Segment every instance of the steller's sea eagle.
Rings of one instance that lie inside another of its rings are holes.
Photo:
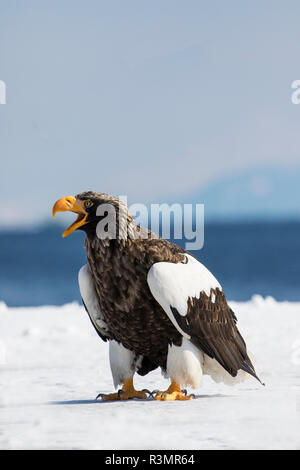
[[[227,302],[221,286],[209,270],[189,253],[176,245],[156,236],[149,230],[137,226],[123,201],[110,195],[89,191],[59,199],[53,206],[53,215],[60,211],[70,211],[78,214],[77,220],[62,234],[66,236],[78,229],[86,231],[85,246],[88,263],[79,270],[79,286],[84,306],[96,331],[103,340],[109,342],[110,364],[115,388],[122,384],[122,389],[112,394],[99,394],[103,401],[146,398],[148,390],[136,391],[133,385],[133,377],[136,372],[142,376],[159,367],[172,382],[166,391],[155,391],[155,400],[187,400],[192,398],[182,387],[190,386],[197,387],[203,374],[209,374],[216,382],[233,383],[241,381],[249,374],[259,380],[247,352],[245,343],[236,326],[237,319]],[[116,236],[97,236],[97,226],[109,213],[103,208],[112,207],[116,214]]]

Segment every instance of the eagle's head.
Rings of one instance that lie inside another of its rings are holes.
[[[70,211],[78,214],[76,219],[63,233],[63,237],[66,237],[76,230],[82,230],[86,232],[96,231],[96,227],[99,221],[107,216],[107,209],[111,208],[114,209],[117,215],[118,225],[120,220],[125,219],[127,223],[133,220],[132,219],[128,212],[126,204],[118,198],[104,193],[98,193],[91,191],[87,191],[74,196],[69,196],[61,198],[54,204],[52,212],[53,216],[58,212]],[[104,209],[99,211],[100,205]]]

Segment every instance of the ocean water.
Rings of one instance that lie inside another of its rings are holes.
[[[222,285],[228,299],[239,301],[248,300],[255,294],[273,297],[278,300],[300,301],[300,223],[293,222],[275,223],[214,223],[206,224],[204,247],[194,255],[209,268]],[[60,236],[63,228],[55,226],[51,228],[47,227],[31,232],[0,232],[0,301],[4,301],[9,306],[59,305],[76,300],[80,301],[77,279],[78,270],[85,263],[84,236],[83,232],[77,232],[64,239]]]

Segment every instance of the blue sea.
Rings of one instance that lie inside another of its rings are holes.
[[[205,239],[203,248],[193,254],[209,268],[222,285],[228,299],[241,301],[250,299],[254,294],[273,297],[277,300],[300,301],[300,223],[295,222],[260,223],[207,223],[205,227]],[[62,227],[43,227],[34,231],[24,231],[0,232],[0,301],[4,301],[9,306],[18,306],[59,305],[76,300],[80,301],[77,279],[78,270],[85,263],[84,236],[83,232],[76,232],[65,239],[61,238]]]

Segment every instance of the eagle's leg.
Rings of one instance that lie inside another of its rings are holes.
[[[96,398],[101,397],[102,401],[106,401],[125,400],[137,398],[138,399],[145,399],[147,398],[147,394],[145,390],[139,391],[135,390],[133,383],[133,378],[124,381],[124,383],[122,389],[115,393],[109,394],[99,394]],[[151,392],[146,391],[149,393]]]
[[[164,392],[159,392],[154,396],[155,400],[165,401],[184,400],[189,400],[195,397],[193,396],[195,395],[187,395],[185,390],[182,391],[178,383],[174,380],[173,380],[170,385],[168,389]]]

